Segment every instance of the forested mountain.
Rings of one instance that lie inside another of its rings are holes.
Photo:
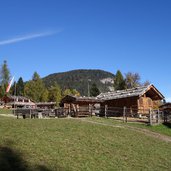
[[[101,70],[86,70],[82,69],[80,70],[74,70],[66,72],[58,73],[51,74],[43,78],[44,84],[45,82],[46,87],[50,87],[51,86],[55,83],[59,84],[60,86],[63,90],[68,88],[71,89],[75,89],[80,92],[81,95],[83,96],[87,96],[88,94],[88,83],[90,88],[92,84],[95,83],[100,91],[101,92],[103,92],[108,91],[113,89],[113,86],[114,74]]]

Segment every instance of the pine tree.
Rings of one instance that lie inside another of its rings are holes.
[[[16,84],[17,84],[15,80],[12,86],[11,85],[10,94],[13,95],[17,95],[16,90]]]
[[[0,87],[1,85],[0,89],[1,93],[0,94],[1,97],[5,95],[5,91],[7,87],[10,80],[10,73],[7,63],[6,59],[0,69]]]
[[[118,70],[115,76],[114,83],[114,89],[117,90],[121,90],[125,89],[125,81],[123,76],[120,70]]]
[[[97,87],[95,83],[93,83],[90,89],[90,96],[96,97],[97,96],[100,94],[100,91]]]
[[[24,94],[24,83],[22,77],[20,77],[16,85],[16,95],[21,96],[25,95]]]
[[[6,90],[4,85],[1,85],[0,88],[0,98],[2,98],[5,94],[5,90]]]
[[[1,85],[8,85],[8,83],[10,79],[10,72],[8,68],[7,62],[6,59],[1,67],[0,75],[1,77],[0,76],[1,81]]]
[[[36,72],[35,71],[32,77],[32,80],[35,81],[40,80],[40,77],[38,73]]]

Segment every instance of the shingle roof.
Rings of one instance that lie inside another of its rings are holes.
[[[159,96],[161,96],[163,99],[164,97],[153,85],[149,85],[147,86],[142,86],[130,89],[122,90],[114,91],[112,92],[102,93],[96,97],[103,100],[121,99],[122,98],[132,97],[141,96],[146,93],[146,90],[147,92],[149,88],[152,87],[158,92]]]
[[[8,95],[8,97],[15,100],[16,99],[25,100],[29,100],[29,98],[22,96],[20,96]]]
[[[68,95],[64,97],[61,101],[63,104],[65,101],[69,102],[69,101],[84,102],[97,103],[102,101],[102,100],[96,97],[87,97],[83,96],[85,97],[81,97],[70,95]]]

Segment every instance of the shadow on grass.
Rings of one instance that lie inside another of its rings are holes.
[[[22,159],[21,155],[13,150],[9,147],[5,146],[1,147],[0,148],[0,170],[5,171],[13,171],[11,170],[16,171],[25,171],[29,170],[27,165],[25,161]]]
[[[163,125],[168,126],[166,127],[171,128],[171,123],[165,122],[167,123],[163,123]]]
[[[24,159],[23,160],[22,154],[17,151],[12,149],[10,146],[11,143],[9,143],[4,146],[0,146],[0,171],[34,171],[52,171],[45,166],[41,165],[37,165],[32,167],[30,167]],[[56,170],[63,171],[66,170],[60,167],[58,167],[54,169]],[[32,168],[34,167],[34,169]]]

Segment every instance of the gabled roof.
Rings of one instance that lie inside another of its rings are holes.
[[[61,101],[61,103],[63,103],[68,102],[66,103],[71,102],[69,103],[78,102],[82,102],[93,103],[97,103],[102,101],[102,100],[96,97],[81,97],[69,95],[65,96]]]
[[[130,89],[114,91],[105,93],[102,93],[96,97],[103,100],[109,100],[125,98],[132,97],[140,97],[147,93],[149,97],[150,96],[155,100],[160,100],[164,99],[164,96],[154,87],[155,86],[151,84],[151,85],[146,86],[142,86]],[[152,92],[149,92],[150,91]]]
[[[7,97],[14,100],[16,99],[21,100],[31,100],[32,102],[32,100],[26,97],[22,96],[9,95],[5,96]]]

